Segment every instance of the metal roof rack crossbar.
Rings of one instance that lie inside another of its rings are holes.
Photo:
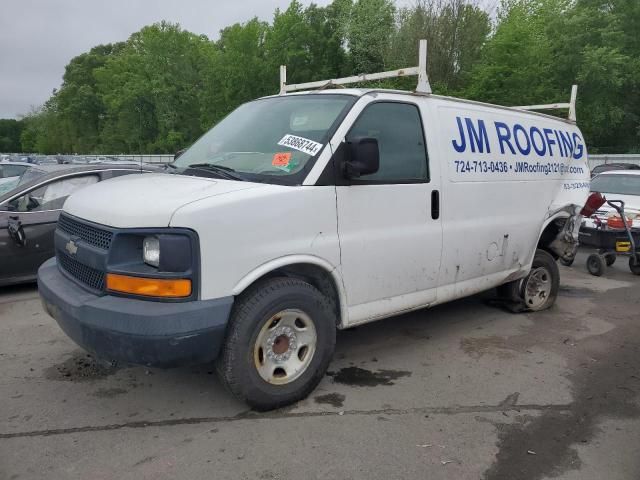
[[[279,94],[283,95],[289,92],[304,90],[321,89],[333,86],[339,86],[369,81],[410,76],[418,76],[418,83],[415,90],[416,93],[428,94],[432,93],[427,74],[427,41],[423,39],[419,41],[419,65],[415,67],[410,67],[389,71],[368,74],[364,74],[340,78],[301,83],[297,84],[287,84],[287,70],[285,65],[280,65],[280,90]],[[514,109],[535,111],[536,110],[545,110],[568,109],[568,120],[576,122],[576,109],[577,85],[572,85],[570,101],[567,103],[559,103],[509,107]]]
[[[569,120],[575,122],[576,120],[576,106],[577,92],[578,86],[574,84],[571,90],[570,103],[558,103],[537,105],[521,106],[516,106],[511,108],[523,110],[544,110],[567,109],[569,110],[568,117]]]
[[[427,74],[427,40],[420,40],[419,45],[419,65],[415,67],[411,67],[388,71],[369,74],[364,74],[347,77],[295,84],[288,85],[286,82],[287,73],[285,64],[280,66],[280,95],[295,91],[326,88],[326,87],[336,85],[344,85],[369,81],[418,75],[418,83],[415,91],[419,93],[430,94],[431,90]]]

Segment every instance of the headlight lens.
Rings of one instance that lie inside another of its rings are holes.
[[[159,267],[160,257],[160,243],[158,238],[154,236],[149,236],[144,238],[143,245],[143,258],[144,262],[155,267]]]

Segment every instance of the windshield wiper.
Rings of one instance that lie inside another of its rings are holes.
[[[186,166],[188,167],[186,168],[205,170],[216,174],[223,178],[228,179],[236,180],[245,181],[245,178],[238,174],[233,168],[209,163],[197,163]]]

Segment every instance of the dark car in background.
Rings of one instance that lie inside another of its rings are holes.
[[[640,165],[635,164],[631,163],[610,163],[598,165],[591,170],[591,177],[607,171],[622,170],[640,170]]]
[[[27,165],[13,189],[0,194],[0,286],[35,281],[38,267],[45,261],[54,255],[53,235],[60,212],[66,198],[77,190],[89,185],[123,175],[146,173],[161,170],[151,166],[108,164],[100,165]]]
[[[18,184],[22,176],[28,169],[32,168],[32,164],[19,162],[0,161],[0,196],[15,188]]]

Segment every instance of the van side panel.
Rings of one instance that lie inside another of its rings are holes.
[[[545,116],[466,103],[434,99],[431,104],[438,121],[438,144],[443,180],[441,210],[443,221],[443,254],[437,302],[465,296],[497,285],[526,273],[530,267],[542,226],[548,216],[557,209],[570,204],[583,205],[589,190],[589,173],[585,143],[579,129],[573,124]]]

